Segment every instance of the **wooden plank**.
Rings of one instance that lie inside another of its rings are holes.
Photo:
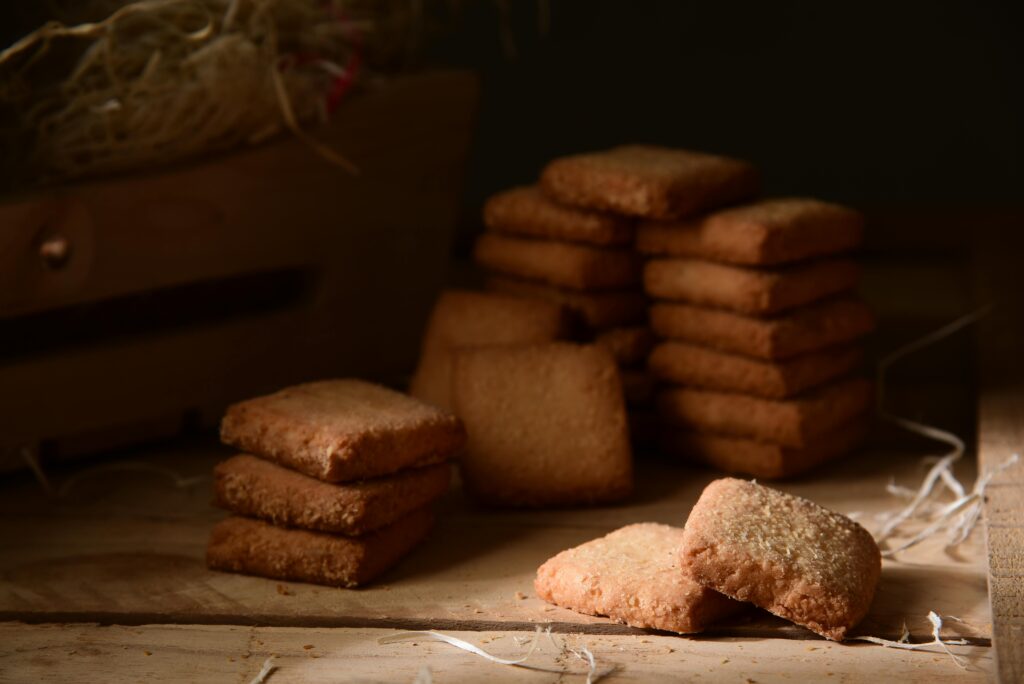
[[[718,475],[710,471],[670,462],[643,460],[638,465],[639,489],[630,503],[584,510],[511,512],[478,510],[455,491],[443,503],[437,530],[423,546],[376,584],[354,591],[292,583],[282,592],[275,581],[206,571],[202,559],[211,524],[223,514],[209,506],[208,482],[194,489],[177,489],[158,476],[136,473],[109,473],[82,481],[67,497],[54,501],[44,498],[27,478],[0,488],[0,618],[37,622],[92,621],[125,623],[182,622],[316,626],[386,626],[461,629],[531,629],[536,623],[597,633],[632,633],[629,628],[548,605],[533,597],[532,582],[536,568],[552,554],[631,522],[655,521],[681,525],[705,484]],[[859,632],[897,638],[904,622],[916,637],[928,638],[928,611],[961,617],[966,624],[950,623],[956,632],[987,644],[989,621],[981,544],[976,539],[953,558],[941,552],[941,541],[906,553],[903,564],[886,563],[876,602]],[[859,511],[864,521],[897,503],[884,490],[891,476],[910,486],[922,477],[917,457],[874,451],[819,470],[814,477],[777,485],[842,512]],[[190,475],[205,474],[224,452],[211,447],[172,448],[139,458]],[[755,610],[716,631],[723,635],[814,638],[809,632]]]
[[[1003,216],[1002,220],[989,222],[982,233],[976,261],[977,295],[980,302],[993,305],[993,312],[981,327],[979,354],[982,382],[978,408],[978,450],[980,469],[989,471],[999,467],[1015,452],[1024,458],[1024,364],[1020,358],[1024,345],[1024,297],[1021,290],[1019,261],[1024,243],[1019,228],[1021,216]],[[993,480],[989,487],[985,505],[985,525],[988,544],[988,574],[995,652],[999,682],[1016,683],[1024,681],[1024,464],[1023,460]]]
[[[132,681],[163,682],[249,682],[272,655],[277,668],[268,680],[273,684],[292,682],[383,681],[412,683],[425,667],[435,681],[552,682],[583,681],[586,665],[561,649],[586,647],[593,655],[599,670],[617,668],[604,682],[649,681],[722,681],[772,683],[803,681],[871,682],[894,681],[923,684],[985,682],[991,668],[990,648],[974,646],[954,648],[969,661],[969,670],[960,670],[946,654],[891,650],[868,644],[851,645],[772,639],[697,639],[657,635],[630,636],[556,635],[552,644],[544,637],[529,663],[567,669],[578,676],[568,677],[493,664],[446,644],[426,641],[379,644],[377,639],[394,633],[385,629],[312,629],[185,625],[149,625],[142,627],[2,623],[0,627],[0,682]],[[522,657],[527,647],[516,642],[524,636],[506,631],[449,632],[503,658]]]

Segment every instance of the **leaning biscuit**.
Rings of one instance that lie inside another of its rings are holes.
[[[725,472],[767,479],[777,479],[795,477],[827,461],[831,461],[851,452],[862,444],[866,431],[867,420],[861,416],[808,440],[804,447],[790,447],[742,438],[668,428],[661,431],[660,440],[661,450],[668,454],[698,461]]]
[[[683,538],[683,529],[655,523],[638,523],[621,528],[605,536],[561,552],[544,563],[538,570],[534,584],[538,597],[549,602],[581,613],[605,616],[633,627],[658,629],[682,633],[698,632],[741,609],[742,604],[704,587],[686,576],[679,567],[679,553]]]
[[[782,400],[770,400],[741,394],[717,392],[683,387],[662,390],[657,397],[657,408],[662,419],[672,425],[692,431],[747,438],[797,448],[806,447],[818,436],[865,412],[871,402],[871,383],[861,378],[850,378],[817,388],[794,398]]]
[[[856,261],[844,259],[822,259],[783,268],[753,268],[739,267],[692,259],[655,259],[648,262],[644,269],[644,290],[653,298],[684,301],[693,304],[715,307],[752,315],[772,315],[810,303],[855,288],[860,280],[861,269]]]
[[[266,520],[276,525],[351,535],[358,535],[384,526],[438,498],[448,490],[452,465],[445,463],[404,470],[390,476],[342,484],[329,484],[250,455],[238,455],[218,464],[214,470],[214,490],[216,504],[237,514]]]
[[[489,290],[542,299],[563,305],[575,314],[591,329],[600,330],[642,322],[646,320],[648,303],[646,297],[637,289],[616,290],[595,292],[584,292],[555,287],[536,282],[500,276],[492,275],[486,279],[485,285]]]
[[[637,227],[636,247],[642,253],[657,256],[688,257],[744,265],[778,265],[848,251],[860,245],[863,235],[863,217],[859,212],[839,205],[806,198],[778,198],[762,200],[748,205],[721,210],[701,217],[672,222],[645,222]]]
[[[601,348],[563,343],[541,345],[468,349],[458,352],[453,380],[456,411],[466,423],[468,435],[467,449],[459,464],[467,490],[482,502],[507,506],[558,506],[614,501],[627,496],[632,488],[632,462],[622,390],[618,370],[610,354]]]
[[[634,366],[644,363],[654,343],[654,335],[647,326],[633,326],[608,329],[597,334],[594,339],[594,343],[610,351],[618,364],[625,367]]]
[[[560,203],[596,210],[604,210],[626,215],[658,219],[678,218],[746,199],[756,194],[759,184],[757,174],[752,165],[735,159],[690,151],[643,145],[630,145],[599,152],[574,155],[554,160],[542,171],[541,186],[545,193]]]
[[[413,512],[387,526],[358,537],[349,537],[299,529],[281,528],[262,521],[235,516],[223,520],[213,528],[207,548],[206,560],[208,568],[263,577],[349,588],[367,583],[391,567],[425,537],[433,523],[433,514],[428,507]]]
[[[661,337],[695,343],[734,353],[770,360],[788,359],[803,354],[859,338],[874,329],[875,319],[869,308],[861,301],[852,297],[842,297],[810,305],[779,316],[764,318],[678,303],[655,303],[650,310],[650,325],[655,334]]]
[[[521,235],[538,238],[586,243],[603,246],[618,246],[632,244],[634,231],[631,222],[623,217],[601,212],[588,211],[560,205],[550,200],[535,186],[515,188],[501,192],[488,199],[484,206],[483,213],[484,222],[488,229],[495,232]]]
[[[437,463],[448,459],[464,445],[465,432],[460,420],[451,414],[389,389],[360,380],[345,379],[314,382],[290,387],[275,393],[241,402],[229,407],[221,423],[221,438],[224,443],[328,482],[355,480],[390,474],[404,468]]]
[[[791,397],[813,387],[846,374],[855,369],[862,359],[862,350],[853,344],[833,347],[780,361],[770,362],[678,341],[665,341],[655,347],[648,360],[650,373],[659,379],[695,387],[728,392],[735,392],[775,399]]]
[[[880,551],[869,533],[855,522],[810,501],[746,481],[728,478],[717,480],[707,486],[691,512],[685,526],[681,557],[682,567],[701,584],[736,599],[749,602],[839,642],[868,612],[881,572]]]
[[[410,395],[447,410],[451,410],[451,370],[454,351],[460,347],[543,342],[566,338],[569,334],[571,314],[565,307],[550,301],[504,294],[458,290],[449,290],[442,293],[435,304],[424,335],[419,362],[410,384]]]
[[[641,264],[638,255],[631,249],[613,249],[563,242],[528,239],[489,233],[485,233],[478,238],[474,248],[474,259],[483,268],[499,273],[578,290],[603,290],[634,286],[640,282]]]

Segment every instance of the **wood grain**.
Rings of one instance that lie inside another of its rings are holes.
[[[424,545],[375,585],[353,591],[290,583],[282,594],[276,581],[206,571],[203,562],[205,542],[212,523],[224,514],[210,507],[209,481],[190,489],[177,489],[166,479],[146,473],[105,473],[81,481],[65,499],[46,499],[28,478],[0,488],[0,619],[36,621],[96,621],[134,624],[184,622],[270,625],[528,630],[537,624],[553,624],[556,629],[601,633],[637,633],[630,628],[547,605],[533,596],[532,581],[536,568],[551,555],[628,523],[650,521],[681,525],[713,472],[671,462],[644,460],[638,465],[639,490],[630,502],[619,506],[565,511],[494,511],[475,509],[456,489],[444,500],[437,529]],[[951,630],[985,644],[990,636],[982,548],[976,539],[953,558],[941,552],[941,542],[908,552],[901,563],[886,563],[876,602],[858,632],[897,639],[904,621],[915,636],[927,639],[931,629],[925,617],[930,610],[962,618],[966,624],[951,623]],[[922,476],[917,457],[875,451],[817,471],[816,477],[777,485],[842,512],[859,511],[863,520],[896,504],[884,489],[891,476],[910,486]],[[808,632],[756,610],[715,630],[721,636],[815,638]],[[224,452],[214,447],[168,448],[143,458],[187,475],[206,474]]]
[[[310,629],[193,625],[101,626],[84,624],[28,626],[16,623],[1,623],[0,632],[0,682],[133,681],[160,682],[250,682],[271,655],[277,668],[268,680],[274,684],[290,682],[412,682],[425,667],[436,682],[583,682],[586,666],[560,649],[585,647],[593,654],[599,671],[615,666],[616,670],[604,682],[695,681],[755,682],[762,684],[808,681],[866,682],[895,681],[926,684],[984,682],[992,668],[990,649],[983,647],[953,647],[970,662],[968,671],[959,669],[946,654],[898,651],[867,644],[843,645],[822,641],[728,638],[710,640],[656,635],[622,636],[581,635],[555,636],[553,644],[542,638],[530,664],[569,669],[573,677],[497,665],[443,643],[419,640],[380,645],[377,639],[395,633],[385,629]],[[521,657],[528,648],[515,642],[525,636],[507,631],[457,632],[446,632],[504,658]]]
[[[1019,260],[1024,247],[1019,216],[988,223],[982,233],[976,261],[977,295],[980,302],[993,305],[992,315],[982,324],[979,342],[979,356],[982,382],[978,408],[978,452],[980,469],[985,472],[997,468],[1016,452],[1024,460],[1024,364],[1020,358],[1024,345],[1024,296],[1021,289]],[[988,488],[984,510],[988,557],[988,576],[998,681],[1015,684],[1024,681],[1024,464],[1023,460],[992,480]]]

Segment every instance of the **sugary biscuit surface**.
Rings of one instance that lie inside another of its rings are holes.
[[[690,151],[643,145],[629,145],[604,151],[581,154],[560,158],[550,162],[542,172],[541,185],[545,193],[564,204],[634,216],[658,219],[678,218],[746,199],[757,193],[758,175],[750,164],[731,158]]]
[[[538,569],[535,585],[538,597],[551,603],[586,614],[605,616],[634,627],[659,629],[683,633],[697,632],[739,610],[742,605],[704,587],[686,576],[680,567],[679,560],[683,537],[683,529],[655,523],[638,523],[621,528],[607,535],[562,552],[551,558]]]
[[[461,421],[453,415],[398,392],[362,380],[343,379],[321,381],[293,386],[272,394],[237,403],[229,407],[221,423],[221,438],[224,443],[328,482],[355,480],[389,474],[404,468],[441,462],[453,456],[464,444],[465,432]]]
[[[462,290],[447,290],[442,293],[435,304],[424,335],[419,362],[410,384],[410,395],[447,410],[451,410],[451,378],[453,353],[458,347],[545,342],[564,338],[569,334],[571,314],[565,306],[547,300],[489,292],[478,292]]]
[[[745,265],[778,265],[852,250],[860,244],[863,234],[863,217],[856,211],[839,205],[808,198],[771,198],[746,205],[717,211],[701,217],[673,222],[645,222],[637,227],[637,250],[650,255],[689,257]]]
[[[634,233],[632,223],[622,217],[607,213],[588,211],[559,205],[548,198],[535,186],[515,188],[498,193],[487,200],[483,212],[485,225],[492,231],[607,246],[628,245],[632,242]]]
[[[810,501],[743,480],[727,478],[710,483],[694,507],[685,526],[681,558],[682,565],[700,583],[736,599],[748,601],[833,640],[842,640],[868,611],[881,572],[880,551],[869,533],[855,522]]]
[[[465,486],[479,500],[496,506],[562,506],[613,501],[628,495],[632,488],[632,460],[621,384],[615,362],[605,349],[564,343],[542,345],[469,349],[458,352],[453,382],[456,410],[466,423],[468,438],[466,451],[460,462]]]
[[[276,525],[351,535],[358,535],[384,526],[440,497],[448,490],[452,465],[445,463],[408,469],[389,476],[342,484],[330,484],[250,455],[237,455],[217,465],[214,470],[214,484],[215,498],[218,505],[237,514],[268,520]]]
[[[207,548],[206,560],[208,568],[276,579],[307,582],[342,587],[354,587],[367,583],[391,567],[423,539],[433,525],[433,512],[427,507],[412,512],[389,525],[357,537],[349,537],[305,530],[278,527],[262,521],[233,515],[213,527]]]

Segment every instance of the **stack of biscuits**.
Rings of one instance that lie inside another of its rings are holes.
[[[619,365],[625,400],[630,410],[633,436],[642,442],[653,408],[654,383],[644,364],[653,342],[646,320],[646,300],[640,287],[642,259],[633,248],[636,218],[661,219],[676,218],[746,198],[755,192],[757,179],[750,165],[721,157],[648,146],[626,146],[595,153],[559,158],[546,165],[538,185],[512,189],[493,196],[484,207],[485,234],[476,242],[474,258],[488,273],[488,289],[551,300],[570,308],[585,323],[584,338],[609,350]]]
[[[215,503],[234,514],[213,527],[206,554],[209,568],[273,578],[345,587],[361,586],[388,569],[425,537],[433,522],[432,503],[448,490],[451,472],[449,461],[462,447],[466,436],[461,421],[448,413],[378,385],[356,380],[331,380],[296,386],[230,406],[221,424],[223,442],[245,452],[215,466]]]
[[[853,294],[860,277],[860,265],[847,254],[862,241],[862,217],[852,209],[812,199],[789,198],[764,200],[683,220],[642,223],[637,229],[637,249],[652,258],[645,265],[644,288],[653,300],[650,325],[661,341],[650,355],[648,367],[660,381],[674,384],[658,392],[657,409],[663,424],[663,448],[728,471],[766,478],[790,477],[854,448],[863,436],[871,392],[868,381],[850,375],[861,362],[862,351],[857,341],[874,327],[871,311]]]

